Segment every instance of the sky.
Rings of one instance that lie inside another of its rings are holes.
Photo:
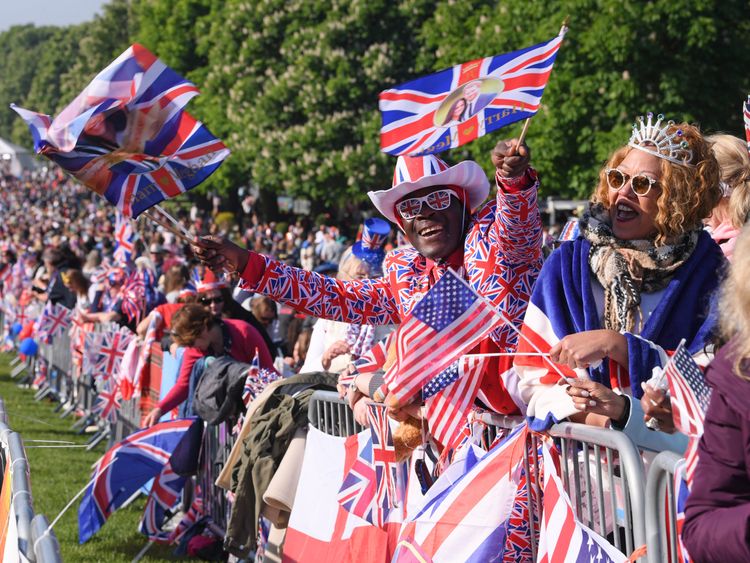
[[[106,4],[108,0],[0,0],[0,32],[6,30],[14,25],[32,23],[38,26],[49,25],[56,25],[63,26],[91,20],[100,9],[102,5]]]

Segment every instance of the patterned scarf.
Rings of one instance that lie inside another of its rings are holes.
[[[650,293],[662,290],[668,285],[675,273],[691,255],[697,244],[700,230],[694,230],[670,238],[664,245],[656,246],[654,239],[620,240],[613,235],[608,211],[602,204],[596,203],[589,206],[580,221],[580,232],[591,244],[589,266],[605,290],[605,303],[604,318],[605,328],[618,331],[639,332],[642,327],[636,327],[636,314],[639,310],[642,292]],[[644,318],[640,314],[641,324]]]

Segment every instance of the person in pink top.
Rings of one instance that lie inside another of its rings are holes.
[[[202,357],[228,355],[235,360],[250,363],[258,351],[260,368],[274,369],[271,355],[260,333],[254,328],[243,321],[232,319],[216,319],[208,309],[198,304],[187,304],[174,314],[172,321],[172,336],[178,344],[185,347],[179,374],[176,383],[169,392],[147,416],[144,421],[144,426],[149,427],[156,423],[163,414],[175,408],[186,399],[189,391],[191,373],[196,362]]]

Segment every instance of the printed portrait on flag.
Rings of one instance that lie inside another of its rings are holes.
[[[379,104],[382,119],[381,134],[381,151],[394,155],[419,155],[434,154],[463,145],[486,134],[520,120],[533,116],[540,109],[541,99],[566,30],[564,27],[559,35],[546,42],[513,52],[469,61],[395,86],[380,93]]]
[[[445,127],[457,124],[471,117],[483,109],[501,93],[504,85],[502,80],[495,78],[482,78],[470,82],[456,89],[448,96],[435,113],[434,121],[436,126]],[[512,111],[520,111],[515,106]]]

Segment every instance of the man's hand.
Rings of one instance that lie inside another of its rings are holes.
[[[583,379],[573,379],[566,392],[572,398],[575,408],[582,412],[598,414],[605,416],[611,420],[618,421],[622,418],[625,413],[626,403],[627,399],[616,393],[602,384],[589,380]]]
[[[623,335],[615,331],[603,329],[570,334],[566,336],[550,349],[550,358],[553,362],[573,368],[587,368],[607,357],[611,358],[624,368],[628,368],[627,341]]]
[[[248,258],[248,251],[242,248],[225,238],[216,236],[204,236],[196,239],[192,245],[192,249],[195,255],[211,269],[215,271],[239,272],[243,272],[247,266]]]
[[[491,156],[493,164],[501,176],[508,178],[514,178],[524,174],[530,162],[530,150],[525,143],[518,146],[518,138],[505,141],[500,141],[493,150]]]

